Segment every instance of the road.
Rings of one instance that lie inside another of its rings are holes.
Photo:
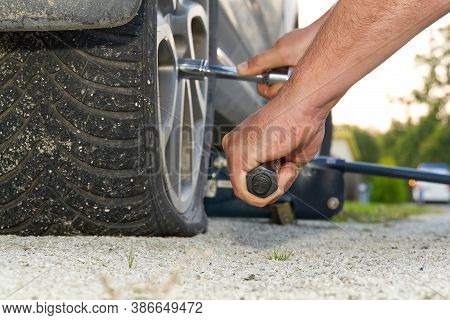
[[[385,299],[450,299],[450,207],[446,206],[443,213],[417,216],[409,220],[385,225],[375,225],[351,223],[335,223],[324,221],[301,221],[289,226],[270,225],[266,220],[211,219],[208,233],[191,238],[148,238],[78,237],[28,237],[0,236],[0,299],[113,299],[117,298],[236,299]],[[294,254],[288,261],[274,261],[266,258],[275,249],[292,250]],[[134,260],[130,269],[126,256],[133,256]],[[134,255],[129,253],[134,247]]]

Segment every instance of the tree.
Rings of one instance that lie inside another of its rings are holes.
[[[419,157],[424,163],[426,161],[431,162],[445,162],[450,165],[450,126],[439,124],[429,136],[422,144]]]
[[[421,162],[447,162],[450,166],[449,151],[448,108],[450,104],[450,24],[431,37],[431,48],[429,53],[417,56],[417,62],[428,70],[421,88],[413,90],[412,94],[408,97],[399,100],[408,105],[415,104],[425,104],[428,108],[428,114],[420,119],[417,124],[413,124],[410,118],[404,125],[394,121],[389,131],[382,137],[382,145],[383,155],[392,155],[399,165],[410,166],[416,166]]]
[[[366,162],[377,163],[379,159],[379,147],[374,135],[356,126],[352,126],[348,129],[350,129],[354,137],[359,150],[361,158],[357,160]]]
[[[437,35],[432,35],[430,43],[431,45],[430,53],[423,55],[419,55],[415,58],[418,64],[427,67],[428,71],[424,78],[424,82],[422,88],[413,90],[412,95],[400,100],[408,105],[414,103],[424,104],[428,106],[429,110],[429,114],[435,114],[437,119],[448,124],[448,111],[446,110],[450,101],[450,25],[440,29]]]

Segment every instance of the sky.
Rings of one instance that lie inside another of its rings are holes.
[[[447,15],[419,34],[406,45],[376,69],[351,88],[346,95],[333,110],[333,124],[352,124],[364,128],[382,132],[388,130],[392,119],[405,121],[409,113],[413,119],[417,119],[426,112],[426,107],[422,105],[415,105],[407,107],[395,101],[395,97],[406,97],[413,89],[421,87],[423,77],[425,73],[425,69],[417,67],[415,60],[417,54],[428,52],[429,46],[430,33],[450,23],[450,15]],[[299,15],[300,27],[305,27],[322,15],[337,0],[298,0],[300,13]]]

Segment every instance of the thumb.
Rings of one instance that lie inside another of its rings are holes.
[[[237,66],[237,70],[239,74],[246,75],[256,75],[261,74],[267,70],[279,67],[284,67],[286,64],[280,53],[278,48],[273,47],[268,50],[254,57],[247,61],[243,62]]]

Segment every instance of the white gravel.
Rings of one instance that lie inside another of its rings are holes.
[[[450,298],[450,207],[446,206],[445,213],[421,216],[405,221],[394,223],[389,226],[318,221],[301,221],[289,226],[270,225],[264,220],[258,221],[222,219],[211,219],[209,233],[190,238],[123,238],[101,237],[26,237],[0,236],[0,299],[93,299],[116,298],[243,299],[296,299],[311,298],[342,299],[381,298],[422,299],[426,298],[437,299]],[[295,255],[287,261],[271,261],[266,258],[274,248],[293,250]],[[133,245],[135,249],[133,267],[128,268],[127,255]]]

